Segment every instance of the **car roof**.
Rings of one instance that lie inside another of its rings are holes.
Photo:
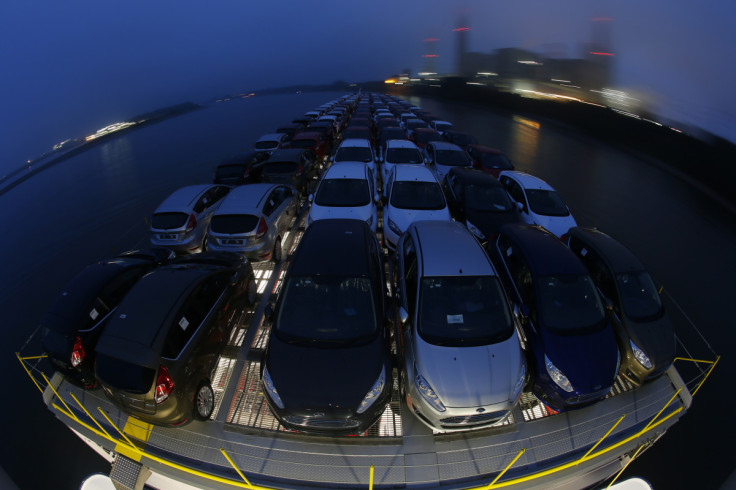
[[[201,184],[197,185],[192,185],[183,187],[178,189],[168,196],[158,207],[154,213],[173,212],[180,212],[190,208],[202,194],[211,188],[217,186],[213,184]]]
[[[510,238],[520,249],[537,276],[573,274],[589,274],[584,265],[570,249],[554,235],[540,226],[530,225],[508,224],[500,228],[501,234]]]
[[[96,352],[154,369],[159,366],[162,347],[169,327],[179,328],[168,321],[171,316],[179,311],[190,291],[207,276],[224,268],[219,267],[198,265],[172,265],[159,268],[140,279],[128,293],[119,305],[116,314],[112,316],[97,344]]]
[[[360,138],[349,138],[351,139],[346,139],[342,141],[338,148],[345,147],[365,147],[372,148],[371,144],[369,140]]]
[[[393,166],[394,177],[395,181],[409,181],[432,182],[437,182],[437,181],[433,173],[426,167],[421,164],[407,165],[401,164]]]
[[[499,178],[505,175],[511,177],[521,185],[524,189],[531,189],[554,190],[548,183],[539,178],[524,172],[516,171],[506,170],[499,173]]]
[[[417,239],[421,253],[423,276],[496,275],[495,270],[482,247],[468,230],[458,222],[442,220],[414,221],[410,226]]]
[[[458,180],[462,181],[464,185],[473,184],[482,184],[488,186],[497,186],[502,187],[501,183],[491,175],[478,169],[476,169],[469,167],[454,167],[450,169],[449,174],[453,174]]]
[[[266,141],[278,141],[282,140],[285,136],[284,133],[270,133],[272,134],[267,134],[260,137],[257,141],[257,142]]]
[[[291,261],[288,274],[300,276],[317,275],[360,276],[370,276],[372,271],[370,267],[368,241],[375,239],[372,230],[363,220],[341,219],[317,220],[309,226],[303,236]]]
[[[386,148],[409,148],[418,149],[416,145],[412,142],[408,140],[398,139],[391,139],[386,141]]]
[[[595,228],[581,227],[573,227],[568,232],[571,238],[573,237],[577,238],[587,246],[595,250],[598,254],[611,268],[615,272],[622,272],[641,271],[645,270],[644,266],[635,255],[622,244],[606,234]]]
[[[464,150],[455,144],[443,141],[436,141],[427,144],[432,145],[435,149],[442,150],[446,150],[464,152]]]
[[[344,162],[342,163],[333,164],[323,175],[323,179],[366,179],[366,164],[361,162]]]
[[[247,211],[260,210],[262,202],[269,193],[279,185],[264,183],[256,183],[234,187],[223,200],[221,204],[215,212],[214,215],[235,214],[241,214]]]

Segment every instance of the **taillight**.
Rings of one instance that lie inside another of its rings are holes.
[[[268,229],[268,227],[264,218],[261,218],[258,227],[257,231],[256,238],[259,238],[263,236],[267,233]]]
[[[165,401],[169,396],[173,390],[174,386],[174,382],[170,376],[168,370],[165,366],[160,366],[156,384],[155,392],[154,396],[156,404],[159,404]]]
[[[81,338],[77,336],[74,343],[71,355],[71,363],[73,367],[77,367],[83,360],[85,356],[85,351],[82,345]]]
[[[195,229],[197,225],[197,222],[195,217],[194,214],[191,214],[188,221],[186,226],[185,233],[188,233]]]

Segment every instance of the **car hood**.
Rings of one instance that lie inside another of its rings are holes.
[[[607,321],[606,326],[602,329],[590,333],[570,335],[557,335],[546,331],[542,333],[544,348],[536,355],[543,357],[537,361],[541,364],[540,369],[545,370],[543,356],[545,352],[549,359],[568,379],[577,392],[590,392],[599,390],[612,385],[617,374],[616,370],[619,353],[618,345],[611,324]]]
[[[520,377],[523,362],[522,355],[517,335],[513,334],[509,339],[495,344],[470,347],[457,347],[437,346],[417,339],[415,347],[416,351],[416,368],[433,389],[445,406],[455,408],[478,407],[507,402],[514,403],[510,399],[516,383]]]
[[[646,322],[638,322],[624,316],[624,320],[626,329],[634,343],[641,348],[650,359],[655,367],[661,367],[671,363],[676,355],[676,340],[674,331],[668,316],[665,314],[658,319]]]
[[[577,226],[576,222],[571,214],[567,216],[548,216],[535,214],[531,217],[534,219],[534,223],[543,227],[558,237],[558,238],[567,233],[570,228]]]
[[[517,211],[513,209],[509,211],[501,211],[497,212],[491,211],[486,211],[468,210],[466,214],[467,221],[474,225],[488,238],[499,233],[499,230],[502,225],[510,223],[517,223],[521,221]]]
[[[448,209],[446,207],[438,210],[424,210],[402,209],[391,207],[388,208],[388,217],[404,232],[412,222],[422,220],[451,220]]]
[[[319,347],[289,344],[272,335],[269,344],[265,363],[275,387],[285,406],[285,410],[300,412],[321,411],[327,413],[342,409],[355,410],[376,381],[385,365],[389,363],[388,353],[380,336],[366,344],[354,347]],[[387,378],[386,383],[392,382]]]

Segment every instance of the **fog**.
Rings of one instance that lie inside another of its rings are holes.
[[[611,41],[615,54],[614,86],[648,97],[659,115],[701,127],[736,142],[736,97],[731,86],[735,79],[731,51],[736,35],[732,25],[736,4],[725,2],[676,3],[659,0],[632,2],[561,0],[430,2],[417,0],[360,2],[319,2],[222,0],[216,3],[185,0],[109,2],[74,0],[67,2],[40,0],[32,2],[3,2],[0,6],[0,90],[3,157],[0,164],[0,175],[49,149],[57,142],[87,134],[109,124],[146,111],[185,101],[199,102],[218,95],[288,85],[346,81],[379,80],[407,68],[415,72],[422,70],[425,37],[437,38],[438,72],[445,73],[454,71],[456,46],[452,31],[462,19],[471,27],[468,50],[486,52],[505,47],[520,47],[541,52],[553,49],[566,57],[580,57],[591,36],[591,17],[604,16],[612,18]]]

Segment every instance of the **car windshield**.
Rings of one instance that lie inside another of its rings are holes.
[[[496,343],[507,339],[513,334],[514,329],[508,306],[499,279],[493,276],[451,276],[447,277],[426,277],[421,280],[418,328],[420,336],[428,342],[437,345],[457,346],[482,345]]]
[[[530,207],[533,212],[539,215],[552,216],[567,216],[570,214],[568,209],[562,200],[556,192],[551,190],[533,189],[527,189],[526,192]]]
[[[511,170],[513,167],[511,163],[505,155],[501,154],[486,153],[482,153],[480,159],[481,163],[484,168],[507,170]]]
[[[468,185],[465,189],[465,205],[467,209],[479,211],[506,212],[512,210],[512,204],[505,190],[500,186],[495,185],[493,186]]]
[[[428,126],[424,121],[418,120],[410,120],[406,122],[406,127],[411,130],[413,130],[419,128],[427,128]]]
[[[541,276],[537,282],[537,286],[539,297],[539,307],[544,326],[559,333],[576,333],[596,329],[605,325],[605,312],[593,282],[589,275],[560,275],[556,276]]]
[[[396,181],[393,185],[390,196],[390,203],[393,207],[404,209],[435,210],[445,208],[446,204],[441,188],[436,182],[409,181]]]
[[[649,274],[643,271],[638,272],[620,273],[616,275],[616,282],[625,314],[635,320],[642,320],[658,316],[662,309],[662,305],[659,294]]]
[[[367,163],[372,161],[373,157],[371,149],[367,147],[339,147],[335,155],[334,160],[336,162],[354,161]]]
[[[290,144],[291,149],[292,148],[313,148],[317,144],[316,140],[312,139],[300,139],[296,140],[292,140]]]
[[[453,129],[453,125],[449,123],[435,123],[435,127],[437,131],[445,131]]]
[[[468,134],[464,133],[455,133],[452,137],[452,142],[457,145],[462,146],[473,144],[476,144],[477,142],[474,137]]]
[[[452,150],[436,150],[435,155],[435,163],[440,165],[449,166],[466,166],[470,165],[469,159],[464,151]]]
[[[427,143],[435,141],[441,141],[442,139],[438,132],[432,132],[426,131],[428,132],[415,132],[415,140],[420,143]]]
[[[185,213],[170,212],[168,213],[157,213],[153,214],[151,222],[151,228],[163,230],[183,228],[185,225],[189,216]]]
[[[287,280],[275,322],[275,329],[281,339],[287,342],[300,343],[304,342],[340,345],[357,341],[371,339],[378,331],[378,322],[373,291],[370,280],[365,277],[316,276],[292,276]]]
[[[229,215],[215,215],[211,220],[210,225],[210,229],[213,233],[228,234],[241,234],[254,230],[259,221],[258,216],[243,214],[233,214]]]
[[[416,148],[387,148],[385,161],[393,164],[398,163],[420,164],[424,162],[421,152]]]
[[[352,207],[365,206],[371,203],[371,198],[367,180],[361,179],[326,179],[321,182],[314,200],[314,203],[320,206],[337,207]]]

